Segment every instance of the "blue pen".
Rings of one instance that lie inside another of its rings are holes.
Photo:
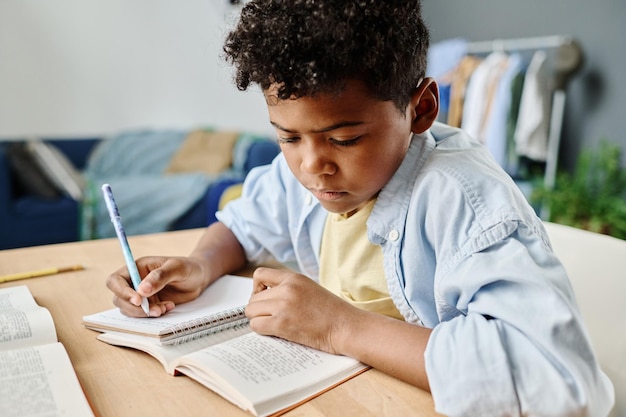
[[[121,245],[125,260],[132,282],[134,288],[136,291],[141,281],[138,270],[127,240],[126,234],[121,222],[121,217],[116,203],[113,196],[112,190],[109,184],[102,185],[102,190],[108,211],[116,232],[116,234]],[[141,306],[148,317],[149,315],[149,304],[147,298],[143,297],[142,300]]]

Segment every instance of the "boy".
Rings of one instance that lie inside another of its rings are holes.
[[[245,182],[243,196],[226,207],[187,258],[149,257],[137,260],[143,282],[134,293],[125,267],[111,275],[106,284],[115,293],[114,302],[126,315],[141,316],[140,295],[150,297],[152,317],[167,313],[178,303],[191,300],[221,275],[239,270],[248,262],[261,263],[271,257],[294,267],[294,271],[259,268],[254,272],[254,292],[246,310],[252,329],[334,353],[348,355],[432,393],[437,411],[450,415],[607,415],[613,400],[612,385],[597,365],[564,270],[553,253],[542,225],[517,188],[482,147],[462,132],[434,122],[438,111],[438,88],[424,73],[429,34],[421,18],[419,1],[260,0],[247,3],[236,28],[228,35],[224,48],[227,60],[235,65],[237,87],[244,90],[254,83],[262,88],[282,152],[271,165],[251,172]]]

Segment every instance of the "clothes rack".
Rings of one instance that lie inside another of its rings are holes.
[[[570,79],[583,64],[583,55],[582,48],[573,37],[562,35],[549,36],[505,39],[496,39],[489,41],[468,42],[467,48],[468,54],[484,54],[499,51],[506,52],[534,50],[556,50],[554,65],[554,89],[551,105],[547,155],[544,176],[544,186],[548,189],[554,188],[558,162],[558,156],[560,145],[566,95],[566,88]],[[540,210],[541,217],[545,219],[549,218],[548,208],[544,206]]]
[[[511,51],[544,49],[553,48],[557,48],[564,44],[570,43],[573,39],[567,36],[555,35],[553,36],[521,38],[505,39],[497,39],[486,41],[469,42],[467,46],[468,53],[486,53],[498,50],[504,50]]]

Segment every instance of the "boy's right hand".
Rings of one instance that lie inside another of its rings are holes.
[[[114,293],[113,302],[123,314],[133,317],[146,317],[140,306],[142,297],[148,297],[150,305],[150,317],[158,317],[173,309],[176,304],[187,302],[197,298],[207,285],[208,270],[209,266],[198,259],[187,257],[167,257],[151,256],[137,259],[136,263],[142,281],[136,292],[133,288],[127,267],[125,265],[107,277],[106,286]]]

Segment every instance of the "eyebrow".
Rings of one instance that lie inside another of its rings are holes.
[[[327,127],[322,128],[318,130],[315,130],[311,133],[322,133],[346,127],[359,126],[365,123],[361,121],[344,121],[332,125]],[[292,133],[299,133],[293,130],[283,127],[276,123],[270,120],[270,124],[276,128],[285,132]]]

